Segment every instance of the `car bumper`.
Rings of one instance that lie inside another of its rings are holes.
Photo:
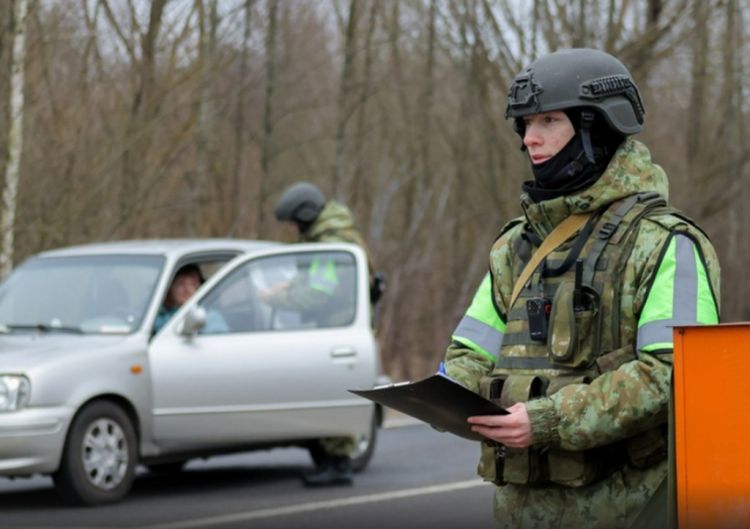
[[[38,473],[44,474],[54,472],[58,467],[71,414],[69,410],[62,408],[31,408],[15,412],[0,413],[0,476],[23,476]]]

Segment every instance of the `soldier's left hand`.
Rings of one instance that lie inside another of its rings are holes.
[[[529,417],[524,403],[517,403],[507,409],[510,414],[504,415],[473,416],[468,418],[468,422],[473,425],[472,430],[487,438],[513,448],[525,448],[533,445],[533,436]]]

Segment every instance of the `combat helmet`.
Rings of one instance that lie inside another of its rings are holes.
[[[544,56],[533,62],[516,77],[510,87],[505,117],[514,119],[514,129],[521,134],[523,129],[523,117],[531,114],[577,107],[588,107],[596,110],[603,116],[610,127],[624,136],[638,133],[642,127],[645,112],[640,95],[629,71],[619,60],[607,53],[596,49],[576,48],[559,50]]]
[[[317,218],[324,207],[326,202],[325,197],[318,187],[308,182],[299,182],[289,187],[282,195],[277,202],[274,213],[277,220],[282,221],[293,221],[302,225],[306,225],[312,222]]]

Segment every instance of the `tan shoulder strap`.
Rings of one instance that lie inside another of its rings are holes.
[[[592,213],[585,214],[574,214],[569,216],[559,224],[555,228],[543,241],[523,270],[514,286],[510,302],[507,309],[509,313],[524,286],[544,258],[555,249],[561,245],[579,230],[580,230],[592,215]]]

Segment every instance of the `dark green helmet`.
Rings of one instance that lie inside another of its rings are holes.
[[[645,111],[637,88],[628,70],[618,59],[600,50],[580,48],[560,50],[537,59],[517,76],[510,87],[505,117],[516,119],[514,126],[519,133],[522,127],[521,118],[528,115],[577,107],[588,107],[598,110],[612,129],[624,135],[635,134],[641,130]]]
[[[274,214],[277,220],[282,221],[293,221],[298,223],[307,224],[313,222],[318,216],[324,207],[326,201],[325,197],[318,187],[308,182],[299,182],[288,188],[281,196],[276,205]]]

